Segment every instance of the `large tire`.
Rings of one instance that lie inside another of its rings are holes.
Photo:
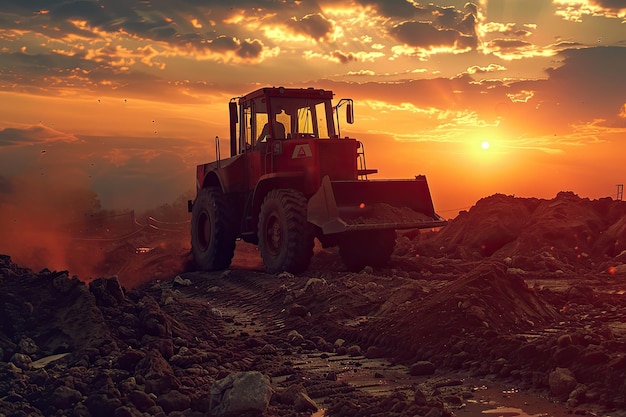
[[[314,240],[313,227],[307,220],[307,200],[301,192],[291,189],[280,189],[270,191],[265,198],[260,211],[258,226],[259,249],[267,272],[273,273],[285,271],[296,274],[305,271],[309,266],[313,253]]]
[[[395,246],[396,240],[396,234],[395,230],[379,230],[377,231],[364,231],[347,233],[342,239],[339,245],[339,254],[348,270],[357,272],[362,270],[365,266],[380,267],[386,266],[389,262]]]
[[[236,220],[234,216],[234,209],[227,198],[218,187],[210,187],[200,190],[193,205],[192,213],[191,236],[192,255],[198,269],[204,271],[219,270],[228,268],[234,255],[236,236]]]

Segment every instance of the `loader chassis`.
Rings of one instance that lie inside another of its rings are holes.
[[[201,270],[227,269],[233,257],[236,239],[257,244],[267,271],[299,273],[307,269],[313,254],[314,239],[318,238],[324,247],[339,245],[339,253],[348,268],[356,271],[366,265],[381,266],[388,262],[395,244],[395,229],[442,227],[446,222],[434,212],[431,196],[424,175],[411,180],[368,180],[367,175],[377,172],[366,167],[362,144],[352,137],[339,138],[339,108],[345,106],[347,123],[352,123],[352,100],[341,99],[333,108],[331,90],[280,88],[260,89],[230,101],[230,157],[221,159],[217,140],[217,161],[198,165],[196,174],[197,196],[189,205],[192,216],[191,236],[192,252],[197,268]]]

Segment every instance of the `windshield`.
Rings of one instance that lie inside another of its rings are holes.
[[[272,119],[284,126],[285,135],[287,139],[301,137],[328,138],[334,135],[334,129],[332,117],[332,109],[330,100],[320,100],[296,98],[272,98],[271,108],[272,114]]]

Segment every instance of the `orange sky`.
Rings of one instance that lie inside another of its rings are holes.
[[[479,199],[495,193],[552,198],[558,191],[569,190],[590,199],[615,195],[616,184],[626,182],[622,159],[626,151],[626,2],[619,0],[500,0],[431,2],[355,0],[338,3],[329,1],[198,1],[129,0],[124,2],[96,1],[8,0],[0,12],[0,205],[14,206],[16,187],[88,189],[96,193],[105,208],[146,208],[169,202],[195,185],[194,166],[214,159],[214,137],[228,138],[227,101],[262,86],[300,86],[332,89],[337,96],[355,99],[356,123],[341,131],[364,142],[369,167],[379,168],[378,178],[410,178],[417,174],[427,175],[437,211],[449,219]]]

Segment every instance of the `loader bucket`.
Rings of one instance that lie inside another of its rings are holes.
[[[320,227],[325,235],[356,230],[430,228],[444,226],[447,222],[435,213],[429,189],[425,176],[420,175],[413,180],[371,180],[331,181],[328,176],[324,177],[320,189],[309,199],[308,208],[308,221]]]

